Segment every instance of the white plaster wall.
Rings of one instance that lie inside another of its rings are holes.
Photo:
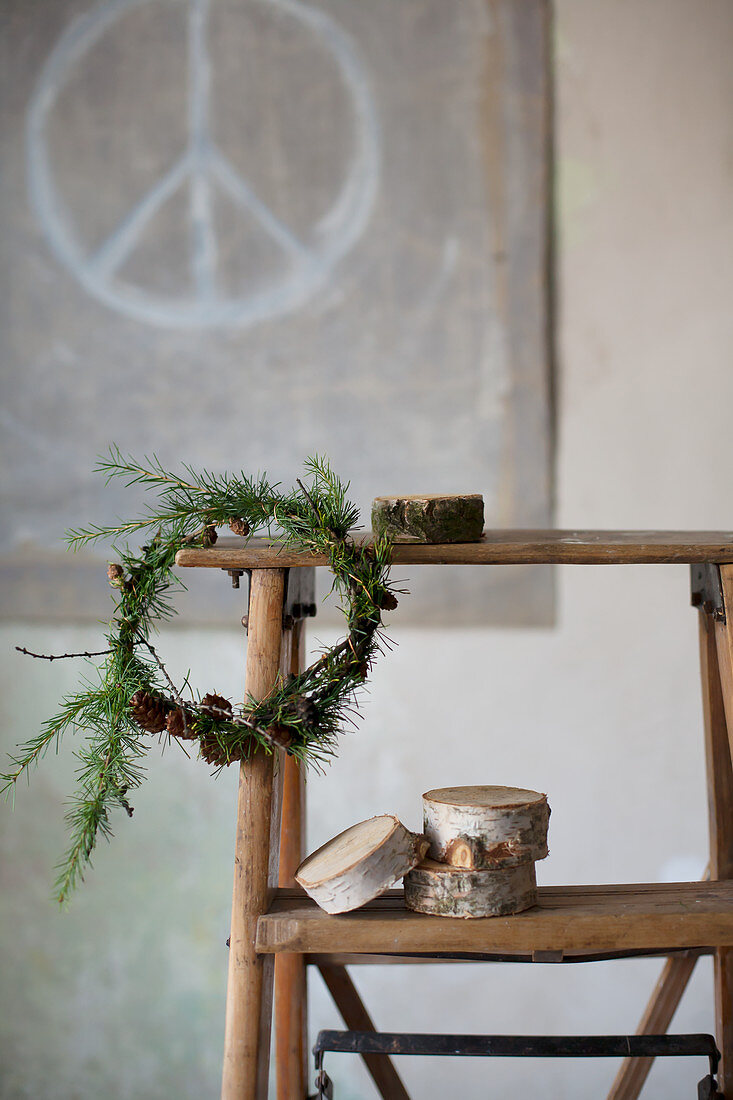
[[[728,421],[733,397],[731,287],[733,168],[733,6],[726,0],[558,0],[557,11],[559,386],[558,521],[559,525],[733,528]],[[404,631],[394,616],[395,653],[377,667],[359,731],[345,739],[338,762],[310,785],[309,846],[365,816],[391,810],[417,828],[422,790],[439,784],[486,781],[546,789],[552,805],[551,855],[539,868],[542,884],[694,878],[704,870],[707,846],[695,613],[688,607],[688,571],[680,567],[583,568],[559,570],[559,620],[555,631]],[[133,821],[120,820],[114,844],[100,848],[94,871],[65,915],[48,900],[53,861],[63,845],[62,799],[72,786],[71,742],[58,762],[49,760],[18,795],[15,814],[1,810],[0,1098],[197,1098],[216,1095],[221,1053],[234,809],[234,776],[211,783],[205,769],[176,752],[152,756],[150,780],[138,794]],[[582,966],[457,966],[366,968],[355,976],[379,1027],[395,1029],[556,1033],[633,1030],[661,963],[644,960]],[[604,1094],[616,1068],[610,1063],[431,1062],[420,1059],[400,1064],[415,1098],[532,1093],[565,1100]],[[47,629],[10,624],[3,629],[2,748],[28,737],[74,680],[73,668],[33,664],[10,651],[17,641],[36,649],[96,648],[93,628]],[[178,632],[166,633],[160,647],[197,684],[239,694],[243,639],[238,633]],[[710,966],[702,962],[675,1021],[676,1030],[712,1030]],[[665,1100],[694,1096],[701,1063],[657,1065],[644,1095]],[[374,1096],[364,1072],[353,1058],[328,1059],[341,1100]],[[316,976],[312,979],[313,1027],[339,1026]]]

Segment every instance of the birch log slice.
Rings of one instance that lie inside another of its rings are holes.
[[[404,879],[406,907],[416,911],[434,915],[465,918],[475,918],[515,914],[537,904],[535,866],[533,862],[497,869],[463,870],[427,859],[416,866]]]
[[[467,786],[432,790],[423,795],[424,832],[430,844],[429,858],[457,867],[471,869],[505,867],[545,858],[548,854],[547,835],[550,811],[545,794],[525,789],[496,786]]]
[[[295,874],[295,879],[320,907],[330,914],[343,913],[357,908],[388,889],[408,872],[425,854],[428,845],[423,837],[406,829],[394,815],[381,815],[356,824],[335,837],[305,859]]]
[[[372,505],[372,529],[375,534],[388,534],[393,540],[429,543],[458,543],[478,541],[482,537],[484,521],[484,503],[481,494],[457,495],[429,495],[421,495],[376,497]]]

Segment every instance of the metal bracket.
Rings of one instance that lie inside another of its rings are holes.
[[[698,607],[706,613],[711,615],[716,622],[726,623],[726,616],[724,599],[719,565],[711,563],[697,563],[691,565],[691,601],[693,606]]]
[[[708,1075],[698,1083],[698,1100],[715,1100],[715,1098],[720,1098],[724,1100],[723,1095],[718,1089],[716,1081],[711,1075]]]
[[[290,629],[296,621],[316,615],[317,609],[315,598],[315,567],[294,567],[285,570],[285,593],[283,611],[283,629]]]
[[[332,1085],[323,1068],[324,1051],[365,1054],[544,1058],[551,1057],[612,1057],[627,1058],[704,1055],[708,1058],[710,1073],[698,1084],[698,1100],[713,1100],[720,1095],[715,1078],[720,1058],[713,1036],[705,1034],[610,1036],[542,1036],[422,1034],[324,1030],[319,1033],[313,1049],[317,1073],[318,1097],[333,1097]]]
[[[304,566],[284,569],[285,585],[282,630],[292,629],[297,621],[317,615],[317,608],[315,597],[315,567]],[[248,632],[251,591],[251,579],[252,569],[225,570],[232,578],[233,587],[238,588],[241,576],[246,573],[248,577],[247,613],[242,617],[242,624]]]
[[[308,1100],[318,1100],[318,1098],[325,1098],[325,1100],[333,1100],[333,1083],[323,1068],[324,1051],[317,1049],[317,1043],[314,1049],[316,1075],[315,1082],[317,1090],[316,1096]]]

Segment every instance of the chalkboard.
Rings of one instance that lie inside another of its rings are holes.
[[[374,495],[419,492],[483,492],[488,526],[546,527],[551,519],[551,395],[548,326],[548,138],[547,3],[541,0],[109,0],[91,7],[86,0],[6,0],[2,103],[4,166],[0,211],[4,241],[0,336],[4,371],[1,565],[3,615],[41,618],[98,617],[110,608],[101,557],[71,557],[62,550],[65,528],[137,513],[140,499],[92,474],[95,458],[113,442],[136,455],[155,452],[164,464],[267,472],[292,483],[306,454],[326,452],[365,512]],[[553,613],[550,572],[501,568],[466,576],[463,570],[413,571],[400,612],[405,623],[548,623]],[[185,621],[232,622],[234,611],[223,580],[196,578]]]

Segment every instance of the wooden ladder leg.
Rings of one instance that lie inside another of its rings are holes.
[[[636,1034],[665,1034],[687,986],[699,956],[694,951],[683,955],[668,958],[638,1026]],[[637,1100],[654,1062],[652,1057],[624,1059],[606,1100]]]
[[[348,1029],[359,1031],[375,1031],[374,1025],[345,966],[327,963],[319,963],[318,968],[329,991]],[[380,1054],[362,1054],[361,1056],[383,1100],[411,1100],[392,1061],[388,1056]]]
[[[720,574],[726,622],[714,622],[709,614],[702,613],[703,633],[702,648],[707,658],[709,688],[704,693],[709,696],[706,713],[706,750],[711,851],[711,878],[716,879],[733,879],[733,564],[720,565]],[[725,1096],[733,1099],[733,949],[718,948],[715,953],[714,963],[717,1042],[722,1055],[720,1086]]]
[[[729,733],[733,726],[733,648],[726,624],[715,625],[711,614],[700,609],[700,663],[704,721],[710,841],[709,877],[716,879],[733,877],[733,773]],[[696,956],[691,954],[668,959],[638,1027],[637,1034],[665,1033],[669,1026],[694,969]],[[733,1098],[731,1031],[733,1017],[733,983],[731,976],[732,951],[719,948],[714,958],[717,1041],[722,1053],[728,1054],[721,1072],[721,1087]],[[625,1059],[608,1095],[608,1100],[637,1100],[653,1063],[653,1058]],[[727,718],[721,676],[722,667],[726,667],[729,681]],[[733,609],[733,598],[728,597],[728,605]],[[719,649],[725,653],[719,662]],[[728,567],[728,582],[730,590],[730,567]]]
[[[274,757],[258,750],[240,769],[226,1012],[222,1100],[266,1100],[268,1089],[273,967],[273,957],[258,955],[255,949],[257,918],[268,909],[276,880],[279,839],[279,810]],[[281,660],[284,577],[283,569],[252,570],[251,580],[246,675],[246,690],[255,698],[262,698],[275,684]]]
[[[307,990],[305,956],[294,954],[277,954],[275,958],[275,1035],[277,1100],[305,1100],[308,1089]],[[303,769],[293,757],[287,756],[284,762],[283,802],[280,853],[279,885],[286,888],[296,886],[293,876],[305,854],[305,778]],[[302,619],[296,621],[292,629],[290,671],[296,675],[305,666],[305,624]]]

